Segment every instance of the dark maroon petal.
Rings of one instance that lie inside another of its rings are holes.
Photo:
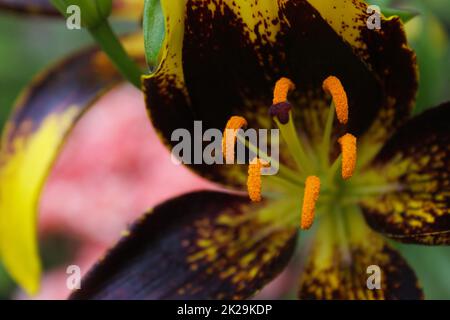
[[[240,299],[249,297],[271,280],[287,263],[293,251],[296,235],[296,227],[273,228],[272,222],[263,221],[258,218],[258,211],[266,207],[266,204],[253,205],[246,197],[216,192],[198,192],[185,195],[168,201],[158,206],[134,225],[129,232],[91,271],[82,282],[81,289],[73,293],[71,299]]]

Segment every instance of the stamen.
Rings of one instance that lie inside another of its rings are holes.
[[[342,124],[346,124],[348,121],[348,102],[347,95],[342,84],[338,78],[334,76],[329,76],[323,83],[323,89],[331,94],[335,107],[338,120]]]
[[[305,186],[303,202],[301,220],[301,229],[305,230],[310,228],[312,225],[314,220],[316,203],[319,197],[321,181],[317,176],[309,176],[305,182]]]
[[[250,162],[248,170],[247,186],[249,198],[254,202],[261,202],[261,189],[262,185],[261,180],[261,171],[263,167],[268,167],[269,163],[256,157]]]
[[[282,77],[276,82],[273,94],[273,105],[269,108],[269,113],[277,125],[284,139],[299,170],[303,173],[311,171],[312,169],[309,159],[301,142],[299,139],[297,131],[294,123],[291,104],[287,100],[288,91],[295,88],[294,84],[289,78]]]
[[[294,84],[290,79],[283,77],[276,82],[273,95],[273,103],[274,105],[287,101],[287,97],[289,90],[291,90],[295,89],[295,85]]]
[[[342,178],[346,180],[352,177],[356,166],[357,152],[357,142],[356,137],[351,134],[347,133],[338,140],[341,146],[342,160]]]
[[[234,161],[234,147],[236,142],[236,138],[237,130],[247,126],[247,122],[245,118],[238,116],[232,116],[228,121],[225,128],[223,135],[222,144],[222,152],[227,164],[232,164]]]

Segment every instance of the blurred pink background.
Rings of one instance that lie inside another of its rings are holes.
[[[75,127],[55,164],[43,192],[40,205],[39,228],[42,238],[47,234],[70,234],[78,243],[73,264],[79,265],[83,273],[111,246],[119,239],[121,233],[132,221],[150,208],[165,200],[183,193],[199,189],[212,188],[211,184],[195,175],[185,167],[173,164],[168,150],[159,140],[147,117],[142,93],[128,85],[122,85],[105,95],[86,114]],[[44,276],[40,294],[33,298],[42,299],[65,299],[69,293],[66,284],[65,267],[48,272]]]

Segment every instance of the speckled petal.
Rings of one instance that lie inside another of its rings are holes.
[[[362,203],[367,221],[375,229],[398,241],[433,245],[442,244],[450,245],[450,102],[425,112],[409,122],[396,133],[386,144],[374,160],[372,169],[378,180],[382,177],[383,183],[394,187],[392,191],[375,196],[366,198]]]
[[[295,223],[286,225],[266,218],[277,210],[281,214],[281,208],[279,204],[262,203],[257,205],[253,204],[245,197],[224,193],[204,191],[185,195],[168,201],[158,206],[136,223],[120,242],[90,271],[81,284],[81,289],[73,292],[72,299],[241,299],[249,297],[259,290],[279,272],[287,263],[295,246],[296,232]]]
[[[339,224],[328,217],[322,220],[305,269],[300,278],[300,286],[298,295],[300,299],[313,299],[362,300],[423,299],[423,294],[414,272],[400,254],[385,241],[380,235],[375,233],[368,228],[359,212],[353,212],[348,218],[345,236],[339,235]],[[377,287],[377,276],[375,272],[379,272],[379,287]],[[341,213],[336,218],[343,219]]]

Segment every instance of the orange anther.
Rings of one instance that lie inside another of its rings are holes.
[[[248,170],[247,186],[249,198],[254,202],[261,202],[261,189],[262,185],[261,178],[261,171],[263,167],[268,167],[269,165],[267,162],[256,157],[250,162]]]
[[[305,182],[305,186],[303,202],[301,220],[301,229],[309,229],[312,225],[314,220],[316,203],[319,197],[321,183],[319,178],[316,176],[308,176]]]
[[[237,130],[247,126],[247,122],[245,118],[238,116],[232,116],[228,121],[225,128],[223,135],[222,142],[222,152],[227,164],[231,164],[234,163],[234,148],[236,141]]]
[[[334,76],[329,76],[323,83],[323,89],[331,94],[335,107],[338,120],[342,124],[346,124],[348,121],[348,102],[347,95],[342,84],[338,78]]]
[[[289,79],[284,77],[282,77],[276,82],[273,94],[273,105],[283,102],[287,101],[287,97],[289,90],[293,90],[295,87],[294,83]]]
[[[357,152],[357,141],[356,137],[351,134],[347,133],[338,140],[341,146],[342,160],[342,178],[346,180],[352,177],[356,166]]]

